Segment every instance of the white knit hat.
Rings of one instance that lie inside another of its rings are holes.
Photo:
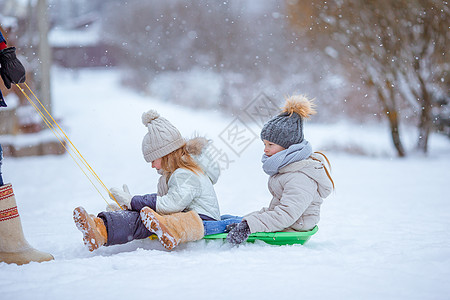
[[[145,135],[142,144],[143,156],[147,162],[151,162],[168,154],[182,147],[186,142],[183,138],[178,130],[166,119],[160,116],[158,112],[154,110],[150,110],[142,115],[142,122],[147,127],[149,132]]]

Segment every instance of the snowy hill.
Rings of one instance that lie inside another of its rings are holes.
[[[305,135],[316,150],[328,150],[337,189],[323,204],[319,232],[304,246],[270,246],[261,242],[234,247],[217,241],[199,241],[181,246],[172,252],[164,251],[159,242],[148,239],[111,247],[104,247],[92,253],[86,249],[72,219],[73,208],[82,205],[89,213],[99,213],[107,205],[68,155],[20,158],[5,158],[3,168],[4,180],[13,184],[25,236],[36,249],[54,254],[55,261],[18,266],[0,263],[0,287],[3,299],[76,299],[99,297],[106,299],[338,299],[448,299],[450,271],[450,208],[448,185],[450,162],[450,142],[444,137],[432,136],[429,157],[395,158],[389,142],[387,129],[379,126],[359,126],[343,123],[329,125],[306,123]],[[219,152],[229,158],[216,187],[222,213],[242,215],[268,205],[271,198],[267,189],[267,177],[261,168],[262,143],[256,137],[238,155],[219,137],[236,118],[213,111],[188,109],[136,94],[120,86],[116,70],[89,70],[74,74],[67,71],[55,70],[53,77],[54,115],[62,119],[62,124],[73,142],[108,187],[119,187],[126,182],[134,195],[155,192],[158,175],[144,160],[141,153],[141,142],[146,130],[141,121],[141,114],[152,107],[168,119],[188,138],[196,132],[212,139]],[[353,147],[366,156],[335,151]],[[248,124],[252,131],[259,134],[259,126]],[[415,132],[404,132],[413,138]]]

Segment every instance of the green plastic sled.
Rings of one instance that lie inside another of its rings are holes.
[[[261,240],[268,244],[275,245],[288,245],[299,244],[304,245],[318,230],[318,226],[315,226],[312,230],[305,232],[259,232],[251,234],[247,240],[247,241],[252,243],[256,240]],[[227,233],[220,233],[218,234],[207,235],[203,238],[209,240],[218,239],[224,239],[227,237]]]

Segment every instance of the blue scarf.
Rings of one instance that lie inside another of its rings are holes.
[[[301,143],[292,145],[287,149],[281,151],[275,154],[270,157],[264,154],[262,158],[263,168],[264,172],[271,176],[278,173],[279,169],[289,164],[306,159],[312,154],[312,148],[309,142],[304,139]]]

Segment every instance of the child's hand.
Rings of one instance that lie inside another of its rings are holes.
[[[234,223],[227,225],[225,231],[227,233],[234,229],[239,223]]]
[[[110,194],[110,197],[113,201],[115,197],[115,199],[121,206],[125,206],[127,209],[131,209],[131,204],[132,196],[129,191],[128,187],[125,183],[123,186],[123,191],[122,191],[118,188],[111,188],[110,191],[111,195],[112,193],[112,197]]]
[[[235,245],[240,244],[245,241],[249,237],[250,233],[250,229],[246,221],[244,219],[243,221],[233,228],[228,234],[226,240],[230,243]]]
[[[109,212],[120,211],[122,210],[121,207],[120,207],[115,203],[108,203],[106,207],[106,211]]]

